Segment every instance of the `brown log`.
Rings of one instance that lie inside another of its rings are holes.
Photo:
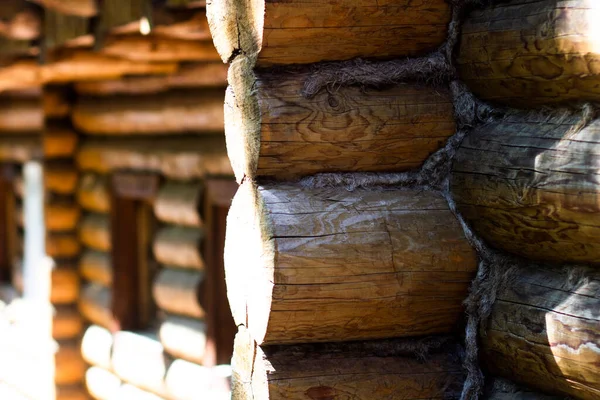
[[[67,199],[57,199],[56,201],[52,200],[45,205],[45,222],[47,231],[56,232],[66,232],[75,230],[79,221],[81,212],[77,204]]]
[[[56,306],[53,320],[52,337],[56,340],[73,339],[79,337],[83,331],[83,323],[80,315],[77,309],[72,305],[66,306]]]
[[[230,386],[228,376],[219,375],[219,368],[213,368],[207,367],[182,360],[176,360],[170,365],[165,379],[168,392],[169,398],[181,400],[194,400],[198,398],[198,393],[202,393],[205,398],[210,399],[231,399]]]
[[[84,318],[92,323],[111,330],[114,326],[114,323],[111,310],[111,289],[95,284],[87,284],[82,289],[81,295],[78,303],[78,307],[80,312]]]
[[[505,105],[530,108],[528,107],[585,100],[600,101],[600,43],[595,25],[600,16],[600,3],[583,0],[571,0],[563,1],[547,0],[532,2],[525,0],[512,0],[506,4],[499,4],[472,12],[463,25],[458,62],[461,77],[478,97]]]
[[[177,267],[193,269],[204,269],[204,262],[200,250],[201,242],[204,235],[201,229],[176,226],[168,226],[159,230],[154,238],[153,247],[153,253],[156,260],[160,263]]]
[[[4,0],[0,6],[0,35],[4,37],[19,40],[23,40],[28,41],[37,39],[39,37],[41,28],[41,15],[37,10],[25,1],[17,0]]]
[[[88,281],[102,285],[106,287],[110,287],[112,283],[112,271],[110,259],[110,255],[108,253],[91,250],[87,250],[80,256],[79,267],[79,271],[82,277]]]
[[[62,13],[84,17],[92,17],[96,15],[97,11],[96,2],[93,0],[31,0],[34,2],[51,9],[55,10]]]
[[[351,399],[363,400],[382,399],[405,399],[410,400],[459,398],[464,377],[460,363],[450,353],[429,354],[425,361],[402,353],[402,345],[398,346],[395,340],[358,343],[316,344],[288,346],[259,346],[242,326],[235,339],[233,362],[233,391],[232,400],[250,400]]]
[[[203,363],[206,344],[206,326],[204,321],[200,320],[176,316],[169,316],[161,323],[159,331],[159,338],[166,352],[173,357],[182,359],[199,364]]]
[[[475,254],[443,196],[429,191],[405,190],[373,191],[358,190],[351,192],[341,189],[306,189],[298,185],[271,184],[258,187],[251,183],[244,183],[237,192],[228,216],[225,249],[225,266],[229,301],[236,325],[246,325],[258,343],[275,344],[364,339],[423,335],[451,331],[463,315],[462,303],[477,265]]]
[[[179,269],[163,268],[159,273],[155,280],[153,287],[153,294],[156,305],[164,311],[175,314],[196,318],[202,318],[205,314],[199,303],[198,294],[204,275],[203,271],[183,270]]]
[[[109,80],[82,82],[75,83],[75,88],[78,93],[83,95],[106,96],[122,94],[135,95],[162,93],[174,89],[213,87],[225,87],[227,84],[227,66],[219,62],[213,62],[209,63],[195,63],[182,65],[175,73],[166,75],[154,76],[125,77],[118,80]]]
[[[46,190],[57,194],[66,195],[74,194],[77,186],[78,178],[78,172],[75,166],[62,162],[57,163],[53,162],[47,162],[44,166],[44,182]]]
[[[82,385],[80,383],[76,384],[63,386],[57,386],[56,391],[56,400],[91,400],[88,394]]]
[[[0,69],[0,90],[27,90],[39,88],[42,84],[42,80],[40,72],[40,64],[31,58],[26,58],[24,59],[19,59],[10,64],[7,65]]]
[[[204,193],[202,182],[187,182],[167,181],[160,189],[153,204],[155,217],[162,222],[171,224],[182,225],[192,227],[201,227],[203,223],[200,212],[202,197]]]
[[[109,400],[118,399],[117,395],[121,386],[121,380],[115,375],[107,370],[97,367],[91,367],[86,372],[85,377],[86,387],[90,395],[96,400]]]
[[[114,36],[108,39],[101,51],[104,54],[136,62],[160,63],[181,62],[192,61],[194,62],[219,61],[219,55],[215,49],[212,41],[208,40],[196,41],[198,40],[184,40],[166,37],[156,36],[129,35],[125,36]]]
[[[13,137],[9,136],[0,136],[0,161],[5,162],[11,162],[24,163],[33,159],[41,158],[43,156],[42,145],[40,135],[28,135],[26,136]]]
[[[51,287],[50,302],[55,305],[64,304],[70,304],[75,303],[78,299],[80,290],[79,289],[80,283],[78,274],[76,269],[75,269],[70,266],[61,266],[53,268],[51,275]]]
[[[600,372],[597,367],[600,362],[600,275],[595,271],[573,268],[569,271],[562,269],[546,269],[533,267],[519,269],[499,293],[496,299],[486,335],[481,338],[487,366],[493,373],[539,389],[545,392],[560,394],[586,400],[597,399],[600,395]]]
[[[80,251],[80,243],[76,234],[72,233],[49,233],[46,237],[46,254],[51,257],[61,259],[77,257]]]
[[[597,199],[600,195],[596,167],[600,161],[600,154],[597,149],[600,126],[600,119],[595,120],[582,129],[577,128],[580,122],[577,117],[549,119],[542,115],[518,115],[478,127],[463,142],[454,160],[452,188],[457,206],[476,232],[494,246],[525,257],[558,262],[588,262],[597,263],[600,258],[600,242],[596,239],[600,234],[600,206]]]
[[[166,178],[186,180],[202,178],[208,175],[231,175],[231,166],[226,154],[224,139],[222,136],[209,136],[198,138],[154,138],[150,140],[131,139],[111,140],[89,140],[83,143],[77,155],[77,161],[80,168],[104,174],[116,169],[126,169],[152,171],[162,173]]]
[[[53,158],[71,158],[77,149],[78,139],[78,134],[69,128],[54,124],[50,124],[46,128],[42,137],[44,153],[44,157],[48,159]]]
[[[42,101],[45,118],[65,118],[69,116],[71,109],[70,101],[68,98],[68,93],[64,88],[57,86],[48,86],[44,88],[42,96]]]
[[[81,130],[90,134],[115,135],[147,134],[162,135],[176,133],[184,133],[223,132],[223,94],[222,89],[201,91],[200,92],[178,91],[160,95],[125,96],[113,97],[82,97],[74,107],[72,117],[74,125]]]
[[[95,250],[106,252],[110,251],[111,247],[110,229],[109,225],[110,225],[109,217],[104,214],[88,214],[83,217],[79,226],[79,237],[83,245]]]
[[[238,183],[246,176],[252,179],[261,176],[289,179],[319,172],[346,171],[399,171],[418,167],[432,153],[444,145],[448,137],[456,132],[451,95],[448,90],[414,85],[403,85],[380,91],[371,90],[367,91],[357,87],[338,88],[334,93],[323,91],[310,100],[301,95],[304,80],[310,76],[311,71],[287,73],[273,72],[254,72],[247,58],[239,57],[231,65],[225,104],[225,127],[228,151]]]
[[[115,373],[119,378],[128,383],[161,396],[166,397],[166,388],[164,383],[164,379],[169,364],[169,360],[165,355],[163,349],[154,332],[135,333],[125,331],[121,331],[114,334],[114,339],[112,357],[112,365]]]
[[[55,356],[55,382],[59,385],[67,385],[80,383],[83,380],[86,367],[85,363],[82,358],[79,349],[78,341],[66,341],[64,342],[59,342],[59,348]]]
[[[0,102],[0,131],[3,131],[3,134],[10,133],[18,133],[41,132],[44,126],[44,115],[42,103],[40,98],[3,98]]]
[[[91,325],[86,330],[81,343],[81,351],[83,359],[90,365],[100,367],[107,370],[111,370],[112,366],[111,362],[113,342],[113,334],[105,328],[95,325]]]
[[[81,179],[77,191],[77,198],[78,202],[83,209],[100,213],[110,213],[110,196],[108,190],[106,177],[104,176],[91,173],[85,173]]]
[[[238,53],[256,57],[258,66],[278,64],[307,64],[327,60],[344,60],[358,57],[373,58],[389,58],[422,54],[435,49],[445,40],[451,12],[449,4],[441,0],[414,3],[408,0],[379,2],[375,1],[341,0],[329,2],[294,0],[285,2],[228,0],[207,3],[207,14],[214,43],[223,61],[228,62]]]

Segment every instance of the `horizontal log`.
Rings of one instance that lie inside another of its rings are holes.
[[[165,379],[168,392],[169,398],[181,400],[192,400],[197,399],[198,393],[202,393],[205,398],[213,400],[222,400],[231,399],[229,376],[219,376],[219,367],[213,368],[203,366],[182,360],[176,360],[170,365]]]
[[[73,129],[55,124],[48,124],[44,131],[42,139],[43,143],[44,156],[46,159],[59,158],[70,158],[74,155],[77,148],[78,140],[78,135]]]
[[[44,88],[42,96],[42,105],[45,118],[65,118],[69,116],[71,108],[68,91],[61,87],[57,86],[48,86]]]
[[[160,135],[178,133],[223,132],[223,89],[207,90],[200,91],[177,91],[166,94],[152,95],[139,95],[112,97],[81,97],[74,107],[72,115],[72,119],[75,126],[88,134],[117,135],[147,134]]]
[[[183,270],[179,269],[163,268],[155,279],[153,286],[153,294],[156,305],[164,311],[175,314],[195,318],[202,318],[204,315],[204,311],[199,304],[198,293],[203,283],[204,277],[203,271]]]
[[[81,177],[77,191],[77,201],[83,209],[100,213],[110,213],[110,195],[108,191],[107,180],[106,176],[90,173],[86,173]]]
[[[528,0],[512,0],[505,4],[492,5],[472,12],[463,25],[457,62],[461,77],[475,94],[483,99],[505,105],[529,108],[535,106],[586,100],[600,101],[600,70],[596,67],[600,61],[600,44],[594,22],[600,18],[600,3],[583,0],[569,0],[558,2],[554,0],[544,0],[532,2]]]
[[[78,172],[75,166],[69,163],[59,162],[46,162],[44,165],[44,183],[46,190],[57,194],[66,195],[74,194],[78,183]]]
[[[58,342],[59,348],[55,356],[55,383],[59,385],[69,385],[79,383],[83,381],[86,365],[82,358],[77,341],[67,341],[63,342]]]
[[[219,55],[215,49],[211,40],[184,40],[172,38],[156,36],[126,35],[128,36],[114,36],[109,38],[105,43],[101,50],[102,53],[107,55],[137,62],[144,62],[155,63],[162,62],[166,63],[171,62],[180,62],[219,61]]]
[[[224,62],[230,61],[238,53],[256,56],[258,67],[276,64],[307,64],[327,60],[344,60],[358,57],[371,58],[389,58],[421,54],[435,49],[445,40],[451,12],[449,4],[441,0],[435,0],[424,3],[405,0],[381,3],[374,1],[340,0],[332,2],[296,0],[284,2],[227,0],[207,3],[207,14],[214,43]]]
[[[208,63],[194,63],[182,65],[176,72],[172,74],[152,76],[125,77],[118,80],[110,80],[79,82],[75,82],[75,89],[80,95],[109,96],[123,94],[132,95],[151,94],[162,93],[174,89],[213,87],[225,87],[227,84],[227,66],[219,62],[212,62]]]
[[[100,367],[107,370],[112,370],[112,362],[111,362],[113,342],[113,334],[105,328],[97,325],[91,325],[86,330],[81,343],[81,351],[83,359],[90,365]]]
[[[464,377],[461,365],[452,353],[429,354],[425,360],[402,354],[402,345],[393,340],[361,343],[282,346],[258,346],[247,331],[242,327],[235,338],[233,359],[232,400],[283,400],[351,398],[356,400],[399,398],[410,400],[431,399],[450,399],[459,398]]]
[[[153,242],[153,253],[156,260],[160,263],[177,267],[195,269],[204,269],[204,262],[200,250],[201,242],[204,235],[203,231],[199,229],[176,226],[166,226],[158,231]]]
[[[79,287],[80,283],[78,274],[76,270],[70,266],[66,266],[62,267],[57,267],[52,270],[51,275],[51,287],[50,302],[55,305],[64,304],[71,304],[76,302],[79,296]]]
[[[159,338],[166,352],[170,354],[173,358],[183,359],[194,363],[203,364],[206,345],[206,325],[204,321],[195,319],[175,316],[168,316],[161,324],[159,330]]]
[[[81,212],[77,204],[69,199],[58,199],[55,201],[51,200],[45,204],[44,212],[45,214],[45,222],[47,231],[56,232],[66,232],[75,230],[79,221]]]
[[[117,395],[121,386],[121,380],[115,375],[107,370],[97,367],[91,367],[86,371],[85,378],[86,388],[93,399],[98,400],[111,400],[118,399]]]
[[[0,161],[5,162],[24,163],[31,160],[41,158],[43,155],[42,144],[40,135],[29,135],[25,136],[14,137],[8,136],[0,136]]]
[[[80,243],[76,234],[72,233],[50,233],[46,235],[46,240],[45,244],[46,248],[46,254],[51,257],[60,259],[73,258],[78,256],[80,251]]]
[[[343,189],[307,189],[297,185],[273,184],[257,187],[251,183],[244,183],[237,192],[228,216],[225,249],[225,266],[229,301],[236,325],[246,325],[258,343],[275,344],[364,339],[423,335],[451,331],[462,317],[462,305],[477,264],[476,255],[464,236],[462,229],[441,194],[419,190],[357,191],[349,192]]]
[[[225,141],[222,136],[207,136],[196,138],[189,137],[181,138],[156,138],[151,141],[136,139],[106,140],[87,140],[81,146],[77,155],[77,162],[80,168],[100,173],[107,173],[116,169],[126,169],[152,171],[162,173],[166,178],[185,180],[202,178],[208,175],[231,175],[231,166],[226,154]]]
[[[498,294],[494,304],[487,333],[481,340],[486,358],[485,364],[493,373],[544,391],[586,400],[597,399],[600,395],[600,372],[597,367],[600,362],[600,354],[598,350],[600,339],[600,274],[580,269],[545,269],[532,267],[519,269]]]
[[[79,226],[79,238],[83,245],[92,249],[106,252],[110,251],[111,247],[110,220],[108,215],[104,214],[88,214],[83,217]]]
[[[56,400],[90,400],[89,396],[84,387],[80,383],[76,384],[63,386],[57,386],[56,391]]]
[[[124,381],[135,386],[161,396],[166,397],[166,388],[164,383],[164,379],[170,361],[165,356],[163,348],[153,332],[141,333],[136,333],[124,331],[120,331],[114,335],[114,339],[112,357],[113,370],[118,377]],[[140,368],[141,364],[145,367]]]
[[[154,213],[157,219],[165,223],[195,227],[202,227],[201,206],[202,199],[204,192],[202,182],[187,182],[167,181],[160,189],[154,201]]]
[[[110,287],[112,283],[112,272],[111,259],[109,253],[93,250],[86,250],[81,255],[79,263],[79,271],[82,277],[86,280],[106,287]]]
[[[211,39],[211,37],[205,10],[201,9],[175,10],[166,7],[154,6],[152,12],[152,29],[148,36],[195,41],[206,41]],[[116,35],[124,34],[128,35],[140,33],[140,21],[133,21],[133,22],[111,29],[111,34]]]
[[[96,2],[93,0],[31,0],[34,2],[41,5],[46,8],[49,8],[56,11],[70,15],[75,15],[83,17],[92,17],[96,15],[97,11]]]
[[[4,98],[0,100],[0,130],[4,134],[8,133],[37,132],[41,132],[44,126],[44,115],[41,98]]]
[[[39,38],[41,27],[41,15],[37,10],[25,1],[15,0],[4,0],[0,6],[0,36],[11,39],[29,41]]]
[[[52,335],[53,339],[58,340],[73,339],[79,337],[83,332],[83,321],[76,307],[72,305],[66,306],[56,306],[53,319]]]
[[[590,262],[597,263],[600,258],[600,243],[596,239],[600,233],[600,207],[597,200],[600,195],[600,187],[597,177],[597,166],[600,162],[600,153],[597,149],[600,131],[600,119],[596,119],[582,129],[578,129],[579,118],[548,118],[542,115],[518,114],[505,119],[477,127],[463,142],[454,159],[452,189],[458,208],[476,232],[494,246],[525,257],[556,262]]]
[[[87,284],[82,287],[81,294],[78,304],[78,308],[83,317],[90,322],[110,330],[115,326],[111,308],[111,289],[95,284]]]
[[[300,94],[304,82],[313,72],[309,70],[286,73],[276,72],[252,72],[252,67],[247,58],[241,57],[232,63],[229,73],[230,87],[227,91],[225,105],[225,129],[229,154],[238,183],[246,176],[252,179],[262,176],[291,180],[296,177],[321,172],[350,171],[400,171],[418,167],[432,153],[444,145],[446,141],[456,130],[451,96],[447,89],[408,85],[402,85],[379,91],[353,87],[338,88],[334,93],[325,90],[309,100]]]

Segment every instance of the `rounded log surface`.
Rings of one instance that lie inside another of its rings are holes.
[[[85,250],[80,258],[79,265],[79,271],[83,279],[96,283],[106,287],[110,287],[113,279],[112,268],[109,253],[91,250]]]
[[[238,183],[246,176],[252,179],[261,176],[286,180],[321,172],[352,171],[403,171],[420,166],[427,157],[445,144],[447,139],[456,132],[452,99],[447,89],[406,84],[383,90],[368,90],[358,87],[345,87],[319,93],[309,100],[301,95],[303,83],[313,72],[254,72],[248,58],[238,57],[232,64],[229,74],[230,87],[227,91],[225,105],[225,128],[228,152]]]
[[[96,400],[114,400],[118,398],[117,395],[122,381],[115,375],[107,370],[97,367],[91,367],[86,371],[85,378],[86,387],[91,396]]]
[[[163,62],[165,63],[174,62],[210,62],[219,60],[219,56],[211,40],[184,40],[173,38],[155,36],[127,35],[125,36],[112,36],[106,41],[101,50],[102,53],[110,56],[135,62],[146,62],[151,64]]]
[[[59,386],[56,389],[56,400],[90,400],[90,398],[84,387],[81,384],[77,383],[76,384]]]
[[[81,222],[79,225],[79,237],[83,245],[95,250],[106,252],[110,251],[111,247],[111,240],[109,216],[105,214],[88,214],[83,217]]]
[[[0,98],[0,130],[4,133],[11,132],[15,133],[30,132],[41,132],[44,126],[44,113],[41,98]]]
[[[168,392],[170,398],[181,400],[193,400],[197,399],[198,393],[202,393],[207,398],[213,400],[231,400],[231,395],[229,387],[228,377],[218,376],[219,367],[215,368],[211,368],[189,362],[182,360],[176,360],[170,365],[165,379]]]
[[[153,247],[153,253],[156,260],[160,263],[177,267],[195,269],[204,269],[204,262],[200,250],[201,241],[204,235],[201,229],[176,226],[168,226],[159,230],[154,238]]]
[[[498,295],[494,304],[486,335],[481,337],[481,344],[485,358],[485,364],[493,373],[539,389],[544,392],[564,395],[579,399],[591,400],[600,398],[600,351],[600,273],[576,267],[551,269],[532,267],[519,269],[511,276],[510,284],[504,285]]]
[[[83,317],[92,323],[110,330],[113,328],[115,324],[111,309],[111,289],[95,284],[87,284],[82,287],[81,296],[78,303],[78,308]]]
[[[585,100],[600,101],[600,42],[597,31],[597,23],[600,18],[600,2],[585,0],[512,0],[471,12],[463,25],[457,62],[461,77],[478,97],[505,105],[529,108],[535,106]]]
[[[83,322],[79,313],[76,307],[72,305],[67,306],[57,306],[54,313],[52,335],[53,339],[57,340],[72,339],[80,336],[83,331]]]
[[[77,204],[69,200],[61,200],[53,201],[45,205],[45,222],[47,230],[53,232],[62,232],[75,230],[78,224],[81,212]]]
[[[579,129],[579,117],[563,118],[548,118],[542,115],[520,114],[478,127],[464,140],[454,159],[452,179],[452,189],[458,208],[476,232],[494,246],[524,257],[559,262],[585,262],[598,263],[600,259],[600,213],[598,173],[597,167],[600,163],[600,118]]]
[[[104,176],[91,173],[86,173],[81,177],[77,191],[77,201],[83,209],[100,213],[109,213],[110,209],[110,197],[107,185],[107,178]]]
[[[202,198],[204,193],[202,183],[198,182],[187,182],[167,181],[160,189],[154,202],[154,213],[157,219],[165,223],[195,227],[202,227],[202,219],[200,213]]]
[[[53,258],[73,258],[79,255],[81,245],[77,236],[75,233],[49,233],[46,237],[46,254]]]
[[[204,278],[204,274],[202,271],[186,270],[170,268],[163,268],[159,273],[154,282],[153,287],[153,293],[155,302],[158,307],[164,311],[175,314],[196,318],[202,318],[204,315],[204,311],[199,304],[198,295],[199,290]]]
[[[116,169],[144,170],[158,172],[171,179],[189,180],[203,178],[207,175],[232,175],[231,165],[226,153],[224,138],[220,135],[195,138],[191,137],[177,138],[153,138],[153,140],[128,139],[114,140],[89,140],[83,143],[77,155],[77,162],[80,168],[104,174]],[[0,144],[0,155],[2,150]]]
[[[0,161],[5,162],[9,162],[24,163],[36,158],[39,158],[43,156],[42,142],[41,135],[28,135],[26,136],[13,137],[9,136],[0,136]]]
[[[58,342],[59,348],[55,356],[55,383],[59,385],[67,385],[76,384],[82,382],[84,377],[86,367],[85,363],[80,354],[78,343],[75,341],[68,341],[66,342]]]
[[[96,325],[91,325],[85,332],[81,345],[81,352],[84,360],[91,365],[100,367],[108,370],[112,369],[111,359],[112,355],[113,338],[113,334],[104,328]]]
[[[462,229],[442,196],[433,192],[410,190],[367,191],[359,190],[351,192],[341,189],[307,189],[297,185],[273,184],[257,187],[250,183],[244,183],[237,192],[228,216],[225,249],[225,266],[229,301],[236,325],[246,325],[258,343],[271,344],[334,341],[422,335],[451,331],[462,317],[463,311],[462,303],[476,269],[476,255],[464,236]]]
[[[54,268],[51,273],[51,287],[50,302],[53,304],[71,304],[76,302],[79,296],[80,288],[80,283],[79,276],[76,269],[67,266],[63,267]]]
[[[206,345],[206,324],[200,320],[175,316],[169,316],[161,323],[159,331],[159,337],[165,351],[175,358],[181,358],[199,364],[203,364]]]
[[[43,111],[46,118],[65,118],[69,116],[71,109],[67,91],[60,87],[45,87],[42,96]]]
[[[45,188],[49,191],[58,194],[67,195],[74,194],[77,186],[78,178],[78,173],[75,167],[72,165],[61,163],[57,163],[47,162],[44,166],[44,180]]]
[[[60,126],[50,125],[45,130],[42,138],[43,142],[44,157],[49,158],[71,158],[75,153],[78,142],[78,136],[76,132],[71,129]]]
[[[449,4],[442,0],[434,0],[415,2],[409,0],[389,1],[339,0],[324,2],[316,0],[267,1],[263,0],[226,0],[207,2],[207,14],[214,43],[223,61],[229,62],[239,53],[257,56],[257,66],[266,66],[276,64],[307,64],[327,60],[344,60],[358,57],[369,58],[390,58],[404,56],[412,56],[434,50],[445,40],[451,13]]]
[[[206,90],[199,91],[179,91],[158,95],[121,96],[115,97],[81,97],[74,107],[72,115],[73,122],[76,127],[89,134],[116,135],[148,134],[161,135],[176,133],[182,133],[223,132],[223,90]]]

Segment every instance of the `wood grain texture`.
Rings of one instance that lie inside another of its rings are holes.
[[[354,399],[358,400],[397,399],[417,400],[424,399],[454,399],[459,397],[464,377],[461,366],[450,354],[431,354],[423,361],[412,357],[395,355],[393,341],[378,342],[376,351],[368,342],[363,349],[359,343],[345,344],[278,346],[258,346],[242,326],[235,339],[233,361],[232,400],[247,400]]]
[[[106,176],[92,173],[83,173],[80,179],[76,194],[78,202],[82,209],[93,212],[106,214],[110,212],[110,197],[108,189]]]
[[[170,268],[163,268],[156,277],[153,286],[153,295],[156,305],[161,309],[166,312],[183,316],[195,318],[203,318],[204,312],[199,303],[199,293],[204,276],[203,271],[186,270]]]
[[[491,123],[478,127],[464,140],[454,159],[452,179],[452,189],[458,208],[476,232],[494,246],[525,257],[556,262],[588,262],[597,263],[600,258],[600,242],[596,239],[600,233],[600,218],[598,198],[600,194],[597,166],[600,162],[600,153],[596,145],[600,142],[600,120],[595,120],[581,130],[576,129],[577,118],[568,118],[560,120],[531,115],[516,115],[504,120]]]
[[[79,350],[79,345],[78,341],[64,341],[62,342],[58,342],[59,348],[55,356],[55,383],[58,385],[68,385],[80,383],[83,380],[86,367]]]
[[[97,367],[91,367],[86,371],[85,378],[86,388],[89,394],[96,400],[109,400],[116,399],[122,382],[116,375],[105,369]]]
[[[97,284],[85,284],[82,288],[80,297],[78,303],[78,308],[80,312],[85,319],[93,324],[103,327],[110,330],[114,328],[114,321],[111,310],[111,299],[112,293],[110,289]]]
[[[83,217],[79,226],[79,237],[83,245],[89,248],[105,252],[110,251],[111,247],[110,220],[108,216],[104,214],[88,214]]]
[[[200,210],[202,201],[202,197],[204,193],[202,182],[189,182],[167,181],[160,189],[153,204],[154,212],[155,217],[162,222],[166,223],[186,226],[191,227],[201,227],[203,223]]]
[[[177,316],[168,316],[161,324],[159,330],[159,338],[166,352],[170,354],[173,358],[183,359],[201,365],[203,362],[206,344],[206,326],[205,322],[201,320]]]
[[[46,236],[46,254],[53,258],[73,258],[78,256],[80,251],[81,245],[77,236],[75,233],[51,233]]]
[[[306,64],[328,60],[344,60],[358,57],[369,58],[390,58],[422,54],[435,49],[445,40],[451,13],[449,4],[441,0],[429,0],[416,2],[408,0],[392,1],[381,1],[339,0],[324,2],[316,0],[271,1],[258,0],[228,0],[207,2],[207,14],[214,43],[223,61],[228,62],[239,53],[257,57],[257,66],[265,66],[277,64]]]
[[[71,158],[76,152],[78,141],[78,134],[71,128],[51,123],[47,123],[42,136],[44,156],[47,159],[62,158]]]
[[[481,340],[486,357],[486,366],[497,374],[547,392],[588,400],[600,398],[600,372],[597,367],[600,361],[600,274],[588,271],[586,278],[577,281],[578,271],[565,269],[545,269],[532,267],[520,269],[508,285],[500,292],[494,305],[487,333]]]
[[[173,89],[197,88],[210,87],[225,87],[227,84],[227,66],[219,62],[209,62],[205,63],[189,63],[181,65],[176,72],[171,74],[152,76],[123,77],[122,79],[81,82],[75,82],[75,90],[82,95],[105,96],[111,96],[121,94],[134,95],[163,93]]]
[[[226,153],[224,137],[220,136],[207,136],[196,138],[189,137],[181,138],[158,138],[151,140],[136,139],[106,140],[87,140],[83,142],[76,157],[78,166],[82,169],[104,174],[116,169],[142,170],[162,173],[166,178],[173,179],[188,180],[202,178],[208,175],[232,175],[231,166]],[[0,160],[2,153],[2,148],[0,143]]]
[[[83,279],[107,287],[111,286],[113,279],[110,254],[105,252],[92,250],[88,249],[82,253],[79,262],[79,272]]]
[[[320,93],[308,100],[300,94],[303,84],[312,72],[308,70],[287,73],[275,72],[253,72],[250,58],[237,57],[230,67],[229,76],[230,87],[227,91],[225,105],[225,128],[228,151],[238,183],[246,176],[250,178],[263,177],[289,180],[300,176],[323,172],[348,171],[399,171],[417,168],[432,153],[444,145],[448,137],[456,132],[451,95],[447,89],[410,85],[402,85],[379,91],[348,87]]]
[[[529,107],[583,100],[600,101],[600,39],[596,26],[600,16],[600,5],[597,1],[579,0],[512,0],[472,12],[463,25],[457,62],[461,77],[476,95],[483,99],[510,106]]]
[[[15,134],[33,132],[41,132],[44,126],[44,115],[41,98],[5,98],[0,98],[0,130],[5,134],[11,132]]]
[[[225,267],[229,302],[236,325],[245,325],[258,343],[271,344],[334,341],[422,335],[452,331],[463,314],[462,303],[476,267],[476,255],[464,237],[463,232],[443,197],[431,192],[408,190],[370,191],[357,190],[353,192],[335,189],[306,189],[296,185],[273,184],[257,187],[250,183],[244,183],[236,194],[228,217],[225,250]]]
[[[82,356],[88,364],[110,370],[112,369],[112,362],[111,364],[113,341],[113,333],[103,327],[96,325],[91,325],[86,330],[82,338],[81,349]]]
[[[158,95],[139,95],[111,97],[80,97],[73,110],[72,121],[77,128],[89,134],[108,135],[127,135],[142,134],[163,135],[177,133],[218,133],[223,131],[223,90],[206,90],[199,91],[176,91]]]
[[[202,230],[195,228],[190,228],[178,226],[165,226],[156,233],[153,243],[153,253],[155,258],[159,263],[181,268],[192,269],[204,269],[204,261],[200,250],[202,241],[204,234]]]
[[[67,305],[65,306],[56,306],[55,309],[53,319],[52,335],[53,339],[58,340],[71,339],[78,338],[83,332],[83,321],[76,307],[72,305]]]

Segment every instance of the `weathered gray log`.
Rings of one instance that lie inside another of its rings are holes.
[[[81,256],[79,262],[79,271],[82,277],[88,281],[102,285],[106,287],[111,287],[113,277],[112,274],[112,268],[109,254],[105,252],[90,250],[86,250]]]
[[[110,330],[114,328],[115,324],[111,309],[111,289],[95,284],[88,284],[82,287],[81,294],[78,303],[79,310],[84,318],[92,323]]]
[[[492,312],[486,335],[481,337],[486,367],[494,373],[546,392],[560,394],[586,400],[597,399],[600,395],[600,350],[600,276],[597,271],[576,267],[558,269],[533,267],[518,269],[498,294]]]
[[[204,311],[201,307],[198,300],[200,287],[204,279],[204,272],[200,271],[168,268],[163,268],[159,273],[154,282],[153,287],[153,294],[156,305],[161,309],[167,312],[180,315],[196,318],[202,318],[204,315]]]
[[[476,257],[455,217],[442,196],[433,192],[410,190],[375,191],[334,189],[307,189],[298,185],[270,184],[257,187],[250,182],[242,184],[235,197],[228,216],[225,261],[228,297],[236,325],[246,325],[258,343],[275,344],[366,339],[432,334],[451,331],[462,317],[463,311],[462,303],[476,267]]]
[[[201,229],[176,226],[166,226],[157,232],[153,242],[153,253],[156,260],[160,263],[176,267],[195,269],[204,269],[204,262],[200,250],[202,239],[204,235]]]
[[[196,227],[202,226],[202,220],[200,212],[202,197],[204,193],[203,186],[200,182],[189,182],[167,181],[160,189],[154,201],[154,213],[157,219],[163,222],[172,224]]]
[[[166,352],[175,358],[179,358],[199,364],[203,364],[206,345],[206,324],[201,320],[176,316],[168,316],[161,324],[159,330],[159,338]]]
[[[597,167],[600,163],[600,118],[581,129],[579,117],[551,118],[542,115],[518,114],[505,119],[479,126],[464,140],[455,157],[452,178],[452,189],[458,208],[476,232],[494,246],[528,258],[547,260],[554,262],[586,262],[599,263],[600,257],[600,202],[600,184]]]

